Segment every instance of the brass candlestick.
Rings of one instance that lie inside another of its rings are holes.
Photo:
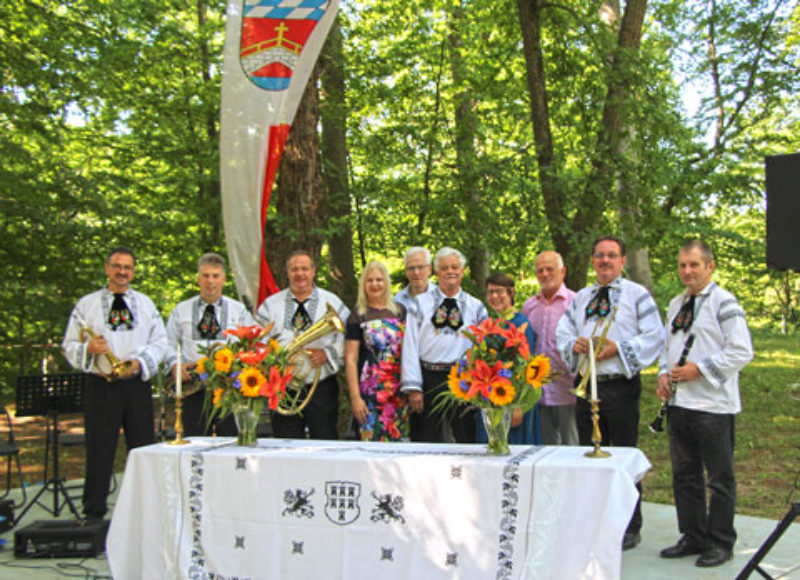
[[[605,458],[610,457],[611,453],[600,449],[600,444],[602,440],[602,435],[599,426],[599,400],[597,399],[590,400],[591,407],[593,428],[592,435],[592,442],[594,445],[594,449],[585,453],[585,457],[598,458]]]
[[[176,416],[175,423],[176,438],[168,444],[172,445],[182,445],[190,443],[190,441],[183,439],[182,407],[182,396],[176,396],[175,401],[175,414]]]

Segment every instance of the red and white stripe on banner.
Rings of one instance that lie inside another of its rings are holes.
[[[271,194],[289,131],[310,75],[338,10],[339,0],[228,0],[222,83],[220,160],[223,221],[230,264],[238,294],[255,307],[278,289],[264,254],[264,230]]]

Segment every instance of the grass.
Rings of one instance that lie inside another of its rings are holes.
[[[740,389],[743,410],[736,418],[736,447],[734,457],[738,488],[737,509],[738,513],[780,520],[789,508],[790,503],[800,501],[800,493],[797,488],[800,469],[800,336],[784,336],[753,332],[755,358],[740,374]],[[667,433],[651,434],[648,427],[656,415],[661,403],[655,394],[657,376],[653,368],[643,376],[639,446],[653,464],[643,483],[645,501],[673,504]]]

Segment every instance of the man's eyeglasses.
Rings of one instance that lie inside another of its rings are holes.
[[[414,266],[406,266],[405,270],[410,271],[421,271],[426,269],[430,267],[431,266],[425,265],[416,265]]]
[[[132,272],[134,270],[134,266],[133,265],[129,265],[117,264],[111,263],[113,264],[109,264],[109,266],[112,270],[116,270],[128,272]]]
[[[609,253],[597,252],[593,254],[593,258],[601,260],[607,258],[613,260],[617,259],[621,257],[621,255],[617,253]]]

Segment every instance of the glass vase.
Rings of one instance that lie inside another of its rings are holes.
[[[511,424],[512,414],[512,409],[508,408],[481,408],[481,415],[488,439],[487,452],[488,455],[508,455],[510,451],[508,440],[508,436]]]
[[[252,447],[257,446],[257,430],[260,417],[260,409],[258,410],[245,401],[233,407],[233,411],[234,418],[238,432],[237,441],[237,445],[241,446]]]

